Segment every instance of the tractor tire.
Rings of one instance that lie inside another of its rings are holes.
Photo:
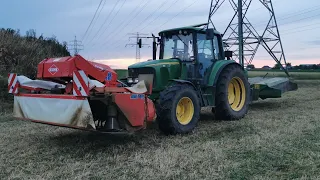
[[[164,91],[160,92],[159,100],[157,106],[157,121],[159,129],[166,135],[183,134],[191,132],[197,125],[200,117],[200,113],[201,109],[199,99],[197,93],[192,86],[185,84],[175,84],[168,87]]]
[[[214,109],[212,109],[215,115],[215,119],[220,120],[238,120],[243,118],[247,114],[249,106],[250,100],[250,86],[247,78],[245,74],[243,69],[238,65],[230,65],[225,68],[221,73],[217,82],[216,87],[217,87],[215,97],[216,101],[216,105]]]

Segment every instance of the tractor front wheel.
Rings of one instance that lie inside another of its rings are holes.
[[[196,92],[193,87],[185,84],[175,84],[162,91],[160,94],[157,111],[157,118],[159,129],[166,134],[180,134],[187,133],[193,130],[196,126],[200,117],[200,113],[201,109],[198,96]]]
[[[216,100],[216,106],[214,109],[216,119],[223,120],[238,120],[244,117],[248,111],[248,109],[250,98],[250,86],[247,78],[241,66],[235,65],[231,65],[222,70],[217,83],[216,96],[215,94]]]

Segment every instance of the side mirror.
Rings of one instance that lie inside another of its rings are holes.
[[[206,38],[207,40],[215,38],[214,37],[214,33],[213,29],[206,29]]]
[[[232,58],[233,52],[231,51],[225,51],[225,58],[226,56],[227,60],[230,60]]]
[[[139,39],[137,45],[138,43],[139,48],[143,47],[142,46],[142,39]]]

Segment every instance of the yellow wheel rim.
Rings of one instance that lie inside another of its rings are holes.
[[[194,107],[193,103],[191,99],[187,97],[184,97],[179,100],[179,101],[176,108],[176,116],[179,122],[180,123],[184,125],[189,124],[192,119],[194,112]]]
[[[228,100],[231,107],[234,111],[240,111],[244,106],[246,98],[246,90],[243,81],[238,77],[233,77],[229,83],[228,88]]]

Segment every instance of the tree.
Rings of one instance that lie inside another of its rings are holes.
[[[288,69],[292,69],[292,64],[290,63],[286,63],[286,68]]]
[[[255,69],[255,66],[252,64],[248,64],[247,67],[249,69]]]
[[[277,63],[277,64],[274,65],[273,69],[282,69],[281,65]]]

